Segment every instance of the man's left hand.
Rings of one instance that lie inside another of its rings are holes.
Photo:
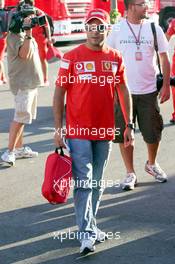
[[[128,127],[127,127],[124,132],[124,147],[127,147],[131,145],[132,147],[134,144],[134,130]]]

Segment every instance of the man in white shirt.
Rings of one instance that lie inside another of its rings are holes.
[[[148,159],[145,166],[145,171],[155,177],[156,181],[161,182],[167,182],[167,176],[157,163],[156,158],[161,138],[161,135],[163,127],[163,121],[159,112],[159,108],[157,100],[156,75],[154,40],[150,22],[145,20],[147,13],[149,3],[144,0],[124,0],[127,13],[127,18],[122,20],[119,25],[114,25],[112,32],[108,35],[107,44],[111,47],[120,51],[124,59],[124,63],[126,68],[126,75],[128,82],[128,86],[132,95],[133,103],[133,123],[135,123],[137,117],[138,124],[144,140],[147,146],[148,154]],[[126,149],[123,143],[123,130],[125,126],[123,121],[123,117],[120,108],[120,103],[118,103],[116,111],[116,126],[121,128],[121,132],[119,137],[116,136],[115,142],[119,143],[121,152],[127,171],[127,175],[121,187],[125,190],[133,190],[137,182],[137,178],[135,172],[133,162],[133,153],[134,147],[132,146]],[[158,43],[159,53],[162,69],[164,79],[163,84],[159,94],[160,103],[163,103],[169,99],[170,95],[169,76],[170,78],[170,66],[167,51],[168,53],[168,44],[165,36],[162,30],[159,26],[155,25],[156,29]]]

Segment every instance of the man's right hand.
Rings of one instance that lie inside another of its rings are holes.
[[[160,91],[159,95],[160,103],[161,104],[167,101],[168,99],[169,101],[170,95],[170,85],[169,84],[167,85],[163,85],[163,86]]]
[[[61,147],[66,148],[66,147],[63,141],[63,137],[61,133],[57,132],[59,131],[57,129],[54,134],[54,138],[55,146],[57,147]]]

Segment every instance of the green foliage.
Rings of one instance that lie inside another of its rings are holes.
[[[119,13],[118,9],[113,9],[112,11],[111,9],[110,16],[110,20],[111,24],[115,24],[120,16],[121,16],[120,11]]]

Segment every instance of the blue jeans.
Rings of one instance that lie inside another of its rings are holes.
[[[74,181],[74,199],[76,220],[79,230],[79,234],[83,233],[84,238],[88,237],[92,237],[95,232],[96,228],[96,216],[99,206],[101,198],[103,191],[103,184],[100,184],[103,177],[104,170],[107,164],[108,159],[111,148],[111,141],[101,140],[96,141],[77,139],[68,139],[68,143],[70,148],[70,152],[72,159],[72,166]],[[80,240],[83,238],[81,236]]]

